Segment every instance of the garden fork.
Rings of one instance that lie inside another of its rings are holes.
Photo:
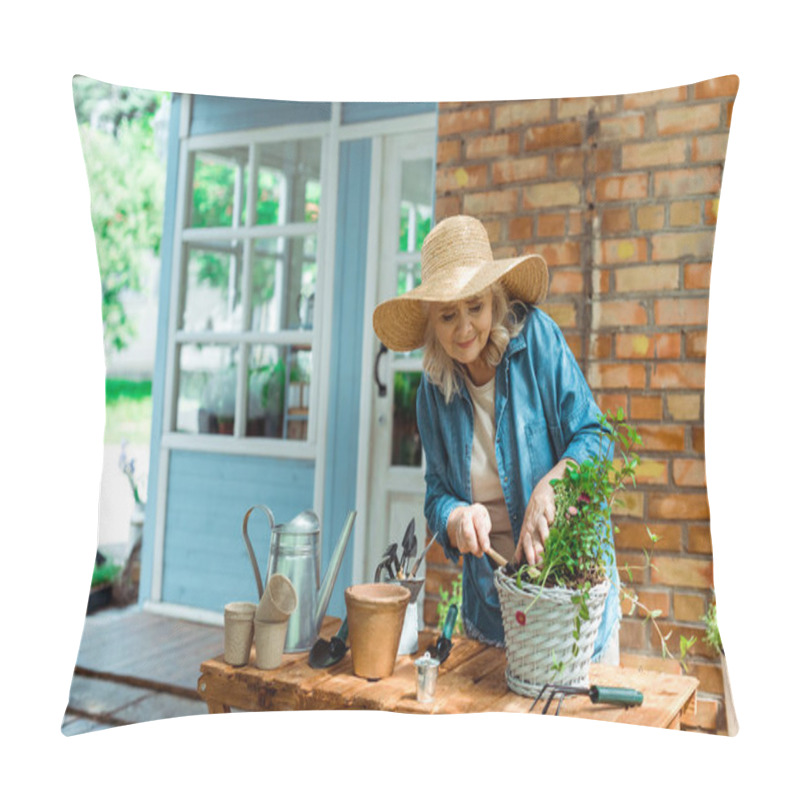
[[[558,716],[566,695],[587,695],[593,704],[603,703],[621,706],[628,708],[635,705],[641,705],[643,701],[643,694],[637,690],[621,687],[608,687],[592,685],[588,687],[574,686],[567,686],[555,684],[545,684],[535,698],[529,709],[529,713],[532,712],[537,703],[549,689],[550,693],[541,713],[546,715],[555,696],[559,693],[560,697],[554,716]]]

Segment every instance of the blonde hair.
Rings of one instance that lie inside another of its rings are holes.
[[[496,282],[490,286],[492,293],[492,316],[493,322],[487,343],[481,355],[489,366],[494,367],[498,366],[510,340],[521,331],[526,311],[524,304],[519,301],[511,301],[502,283]],[[458,387],[457,376],[465,378],[468,374],[465,366],[454,360],[445,352],[436,335],[431,315],[428,312],[428,319],[423,347],[423,369],[431,383],[442,390],[446,403],[450,402]],[[425,311],[430,312],[430,304],[425,303]]]

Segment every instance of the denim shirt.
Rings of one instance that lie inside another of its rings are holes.
[[[580,463],[598,451],[600,436],[599,411],[585,379],[556,323],[540,309],[529,306],[523,329],[509,343],[495,374],[495,447],[499,476],[511,523],[515,545],[518,541],[527,503],[538,481],[564,457]],[[472,504],[470,472],[473,435],[473,410],[469,393],[459,377],[457,390],[448,405],[441,390],[431,384],[424,373],[417,394],[417,422],[426,458],[425,516],[431,531],[436,533],[447,557],[456,563],[461,554],[449,542],[446,529],[448,517],[456,506]],[[463,554],[463,586],[462,615],[468,635],[502,646],[504,638],[500,607],[489,558]],[[611,585],[592,657],[599,656],[620,617],[618,578],[613,548],[608,566]]]

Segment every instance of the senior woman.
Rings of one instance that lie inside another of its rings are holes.
[[[534,563],[540,560],[556,508],[551,480],[562,477],[568,462],[580,463],[598,450],[599,408],[557,324],[535,305],[546,297],[549,270],[539,254],[495,261],[487,233],[479,219],[458,215],[439,222],[422,243],[422,285],[380,305],[374,310],[373,325],[378,338],[393,351],[409,351],[423,346],[423,374],[417,396],[417,422],[426,458],[425,517],[452,561],[463,555],[462,617],[468,636],[499,646],[505,642],[499,602],[492,578],[493,566],[485,551],[491,546],[505,558]],[[609,570],[612,580],[593,654],[594,660],[618,664],[619,598],[617,570],[612,552]]]

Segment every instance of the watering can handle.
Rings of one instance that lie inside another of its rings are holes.
[[[255,509],[259,509],[267,515],[270,523],[270,534],[275,525],[273,514],[267,506],[259,505],[255,505],[246,512],[243,522],[243,535],[255,576],[258,592],[259,601],[263,595],[264,590],[255,554],[250,541],[248,533],[248,521],[251,514]]]

